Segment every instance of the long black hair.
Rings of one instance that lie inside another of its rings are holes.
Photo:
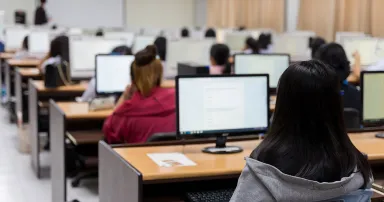
[[[286,174],[320,182],[330,182],[339,181],[341,178],[349,176],[356,171],[361,173],[364,180],[363,188],[368,184],[371,176],[370,167],[367,160],[363,155],[352,143],[347,134],[344,124],[343,110],[341,101],[340,88],[340,84],[337,76],[333,70],[325,64],[319,61],[313,60],[292,64],[281,76],[278,87],[276,105],[274,117],[269,131],[265,138],[256,149],[252,152],[251,157],[262,162],[269,164],[277,168],[281,171]]]
[[[268,47],[272,42],[272,37],[270,33],[264,33],[260,34],[260,35],[258,39],[259,47],[262,49],[267,49]]]
[[[210,52],[211,61],[212,59],[216,64],[217,65],[224,66],[223,74],[230,74],[231,72],[231,65],[229,64],[230,50],[228,46],[224,44],[215,44],[211,47]]]
[[[317,51],[322,45],[326,44],[326,43],[325,39],[324,39],[320,37],[310,37],[309,42],[310,45],[309,45],[311,49],[311,57],[314,58],[315,58],[315,55]]]
[[[214,29],[210,28],[205,32],[205,38],[216,38],[216,33]]]
[[[319,47],[315,54],[315,59],[317,59],[327,64],[335,70],[340,80],[340,82],[342,82],[346,79],[347,79],[350,73],[350,63],[348,59],[345,51],[341,45],[336,43],[328,43],[330,44],[325,44]]]
[[[50,45],[50,49],[49,56],[52,57],[60,56],[62,60],[69,62],[69,39],[68,37],[64,35],[60,35],[52,40]]]
[[[156,45],[157,51],[157,52],[161,60],[164,61],[166,60],[166,49],[167,39],[165,37],[161,36],[159,37],[157,37],[154,43],[155,47]]]
[[[248,37],[245,42],[246,47],[252,50],[252,53],[257,54],[259,53],[259,44],[257,40],[256,40],[252,37]]]

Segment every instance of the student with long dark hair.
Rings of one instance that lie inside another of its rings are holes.
[[[37,25],[46,25],[49,21],[49,19],[45,9],[46,0],[40,0],[40,6],[36,9],[35,14],[34,24]]]
[[[353,108],[361,112],[361,94],[359,90],[354,86],[349,84],[347,80],[350,74],[350,62],[349,62],[345,51],[342,46],[336,43],[328,43],[330,44],[325,44],[320,47],[315,54],[315,58],[327,64],[336,71],[341,85],[341,90],[344,106],[344,108]]]
[[[183,28],[181,31],[181,37],[184,38],[189,38],[190,34],[188,29],[187,28]]]
[[[252,37],[248,37],[245,42],[244,53],[249,54],[255,54],[259,53],[259,45],[257,40],[256,40]]]
[[[315,55],[317,51],[322,45],[326,44],[326,43],[325,39],[324,39],[320,37],[316,37],[312,38],[311,36],[310,40],[311,56],[313,58],[315,58]]]
[[[344,125],[342,104],[339,78],[332,68],[319,61],[312,60],[293,64],[284,72],[280,79],[278,88],[275,112],[269,132],[264,139],[246,160],[246,165],[241,175],[235,192],[230,202],[286,201],[343,201],[344,196],[358,196],[360,200],[351,201],[369,201],[371,192],[365,190],[371,188],[372,178],[370,167],[367,160],[363,155],[353,144],[348,136]]]
[[[15,59],[21,59],[28,58],[29,56],[29,51],[28,53],[29,47],[29,37],[27,36],[25,36],[22,43],[22,47],[20,51],[19,49],[13,57]]]
[[[50,49],[49,53],[45,56],[41,63],[38,67],[39,70],[44,73],[45,71],[46,66],[56,64],[58,64],[64,61],[69,63],[69,39],[68,37],[64,35],[60,35],[52,40],[50,45]]]
[[[267,54],[272,53],[271,47],[272,45],[272,35],[269,33],[261,33],[258,39],[259,49],[260,49],[259,52],[263,54]]]
[[[210,28],[208,29],[207,30],[205,34],[205,38],[216,38],[216,33],[214,29]]]
[[[210,53],[210,57],[211,65],[209,71],[210,69],[210,74],[230,74],[231,72],[231,66],[228,61],[230,56],[230,50],[228,46],[224,44],[214,44],[211,48]]]

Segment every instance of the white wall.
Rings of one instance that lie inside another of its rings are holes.
[[[195,19],[195,4],[194,0],[126,0],[126,23],[127,27],[144,27],[167,28],[173,28],[191,25],[194,25]]]
[[[297,29],[297,25],[299,12],[300,4],[300,0],[286,0],[286,31],[294,31]]]
[[[195,0],[195,24],[196,26],[205,27],[207,23],[207,0]]]
[[[29,23],[33,23],[34,19],[34,12],[36,8],[36,0],[0,0],[0,10],[4,10],[5,12],[5,23],[8,24],[14,24],[14,12],[17,10],[25,10],[27,13],[27,22]]]

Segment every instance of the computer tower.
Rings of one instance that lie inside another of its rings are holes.
[[[178,63],[178,75],[209,75],[209,68],[210,67],[199,64],[190,62],[188,62],[183,63]]]

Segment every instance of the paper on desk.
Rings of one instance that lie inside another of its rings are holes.
[[[181,153],[151,153],[146,155],[150,158],[157,164],[161,167],[170,167],[189,166],[196,166],[196,163],[191,160],[183,154]]]

